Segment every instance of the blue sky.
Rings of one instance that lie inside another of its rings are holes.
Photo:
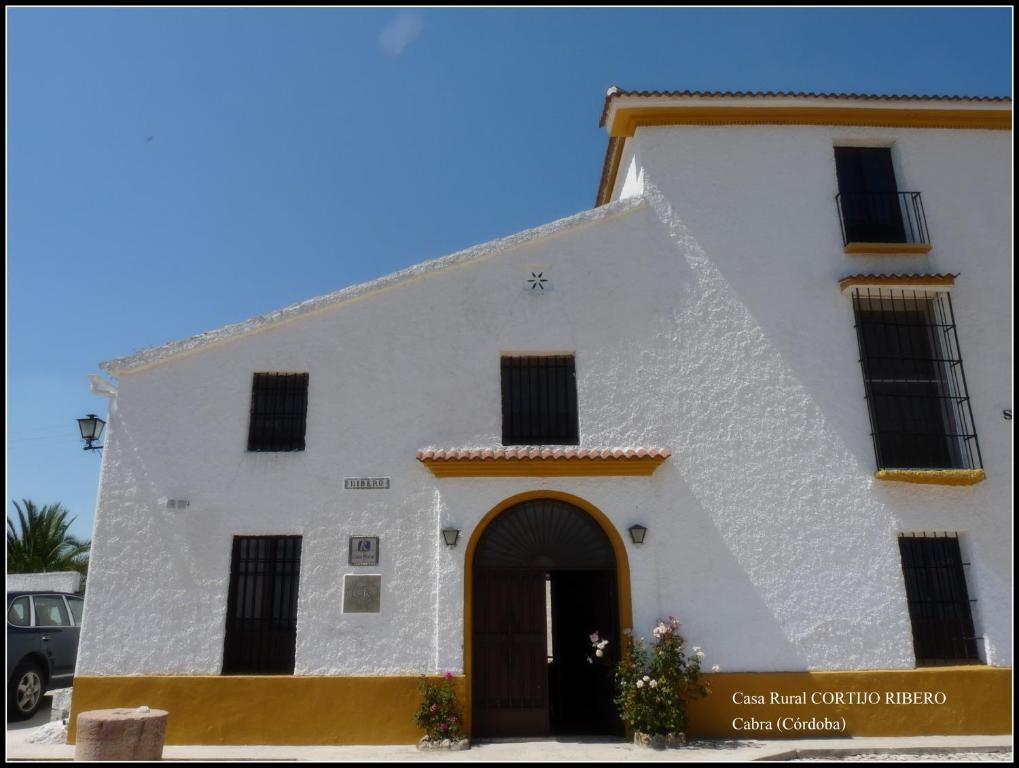
[[[77,516],[74,533],[91,536],[99,465],[98,452],[82,452],[74,419],[90,411],[106,415],[107,400],[90,395],[86,376],[103,360],[221,326],[592,207],[607,138],[597,125],[606,88],[659,89],[847,91],[886,94],[1011,95],[1011,9],[627,9],[553,10],[363,9],[11,9],[7,10],[7,409],[7,501],[28,497],[40,504],[61,501]]]

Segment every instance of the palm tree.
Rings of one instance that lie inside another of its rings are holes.
[[[70,513],[60,502],[38,508],[31,500],[22,499],[23,508],[15,501],[20,531],[16,528],[11,518],[7,517],[7,573],[34,573],[75,570],[85,576],[87,570],[90,542],[80,540],[68,534],[68,530],[76,518],[67,519]]]

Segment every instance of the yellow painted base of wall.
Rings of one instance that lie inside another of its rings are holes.
[[[958,666],[904,670],[874,670],[833,672],[740,673],[707,675],[713,692],[707,697],[692,703],[689,713],[689,731],[699,737],[727,737],[746,736],[780,738],[839,736],[903,736],[949,734],[993,735],[1011,733],[1012,669],[981,666]],[[895,703],[913,694],[944,694],[944,703],[915,704]],[[838,723],[845,730],[796,728],[812,720],[824,727],[824,719]],[[811,698],[842,693],[846,703],[811,703]],[[804,696],[806,703],[772,703],[772,696]],[[745,697],[764,697],[766,704],[736,704],[737,693]],[[854,697],[867,703],[851,703]],[[870,703],[876,694],[879,702]]]
[[[421,699],[417,686],[421,676],[79,676],[74,681],[68,743],[75,742],[77,714],[87,710],[145,705],[168,711],[166,744],[251,744],[270,745],[415,744],[423,734],[412,721]],[[459,702],[465,701],[466,679],[462,675],[453,679]]]
[[[707,674],[713,693],[690,706],[689,735],[696,737],[746,737],[895,736],[948,734],[1011,734],[1012,669],[980,666],[883,671]],[[191,676],[76,676],[68,741],[74,744],[76,715],[86,710],[146,705],[169,711],[167,744],[264,744],[269,745],[412,744],[422,735],[412,721],[421,697],[416,687],[421,677]],[[944,693],[944,703],[912,704],[889,702],[888,696]],[[812,695],[843,693],[846,703],[810,703]],[[841,729],[794,729],[795,723],[825,723],[825,719]],[[461,675],[453,680],[460,702],[466,702],[467,679]],[[772,696],[805,696],[806,703],[772,703]],[[765,704],[733,703],[737,692],[744,697],[764,697]],[[851,703],[849,696],[878,696],[878,703]]]

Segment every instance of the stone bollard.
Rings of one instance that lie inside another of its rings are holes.
[[[161,759],[165,737],[168,714],[165,710],[151,710],[147,707],[95,710],[79,713],[77,720],[77,732],[74,759],[94,761],[153,761]]]

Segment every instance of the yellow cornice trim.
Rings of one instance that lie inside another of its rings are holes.
[[[553,477],[576,476],[651,476],[667,457],[651,457],[588,458],[544,457],[520,459],[511,458],[418,459],[438,478],[453,477]]]
[[[842,292],[854,287],[895,286],[913,287],[917,289],[929,288],[946,289],[955,285],[955,275],[856,275],[844,278],[838,282]]]
[[[875,472],[875,478],[879,480],[900,482],[957,486],[965,486],[978,484],[987,478],[984,469],[953,469],[931,470],[883,469]]]
[[[738,107],[734,106],[633,106],[619,106],[615,111],[608,132],[611,140],[633,136],[639,127],[675,125],[813,125],[953,129],[1012,130],[1012,109],[966,109],[958,108],[924,109],[791,106]],[[595,207],[608,202],[618,170],[621,152],[610,152],[604,167]]]
[[[932,245],[928,243],[895,243],[873,242],[851,242],[844,246],[844,253],[850,254],[926,254],[932,250]]]
[[[631,136],[641,127],[672,125],[819,125],[1001,130],[1012,130],[1012,115],[1010,109],[960,109],[874,108],[794,106],[774,107],[700,106],[678,106],[624,106],[616,109],[609,132],[612,137]]]
[[[606,150],[606,156],[596,201],[595,207],[599,207],[609,201],[616,182],[625,143],[625,138],[619,138],[611,137]]]

